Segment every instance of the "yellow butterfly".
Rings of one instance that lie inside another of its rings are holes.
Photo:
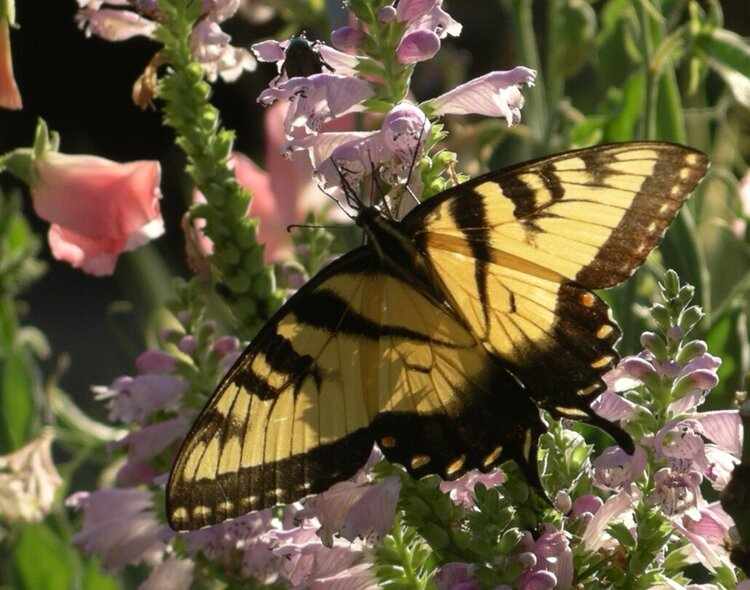
[[[183,443],[173,467],[167,489],[167,518],[175,530],[195,529],[279,503],[292,502],[352,476],[364,463],[376,442],[389,460],[402,465],[416,478],[430,473],[451,480],[471,469],[489,470],[503,461],[514,459],[534,487],[541,490],[536,461],[538,436],[546,430],[539,411],[590,423],[605,430],[630,452],[634,445],[624,430],[593,413],[589,405],[604,389],[602,377],[619,359],[613,347],[621,334],[606,304],[590,290],[610,287],[624,281],[645,259],[707,169],[706,155],[687,147],[659,142],[632,142],[572,151],[495,171],[445,191],[416,207],[399,222],[385,217],[374,207],[360,209],[356,222],[366,233],[367,243],[336,260],[301,288],[261,330],[220,384]]]

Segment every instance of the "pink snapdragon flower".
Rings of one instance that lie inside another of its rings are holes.
[[[54,257],[95,276],[112,274],[118,257],[122,252],[132,250],[161,235],[165,229],[159,206],[160,164],[155,161],[139,161],[122,164],[94,156],[82,155],[68,155],[48,150],[35,161],[36,182],[32,187],[33,206],[38,215],[51,223],[48,239]]]

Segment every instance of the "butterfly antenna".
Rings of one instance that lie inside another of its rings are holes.
[[[416,204],[420,204],[420,200],[413,192],[410,188],[410,181],[413,173],[416,167],[417,157],[419,153],[425,132],[426,125],[424,122],[420,129],[420,132],[417,139],[417,143],[413,153],[412,159],[404,187],[404,191],[408,193],[414,200]]]

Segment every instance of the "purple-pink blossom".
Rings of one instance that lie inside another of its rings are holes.
[[[425,102],[424,106],[437,116],[449,114],[478,114],[490,117],[504,117],[509,126],[517,124],[521,118],[521,111],[524,101],[521,89],[528,86],[533,86],[536,75],[535,71],[521,66],[509,71],[498,71],[489,73],[458,86],[452,90],[434,99]]]
[[[640,446],[636,446],[634,454],[630,455],[619,447],[608,447],[593,463],[596,484],[604,488],[613,489],[620,489],[636,481],[644,472],[647,461],[646,451]]]
[[[153,508],[152,494],[148,491],[133,489],[103,489],[92,492],[78,492],[66,500],[67,505],[82,510],[84,515],[83,528],[73,536],[73,543],[82,548],[86,554],[99,556],[103,572],[113,573],[126,565],[142,563],[154,567],[160,563],[166,547],[166,541],[172,534],[166,525],[160,523]]]

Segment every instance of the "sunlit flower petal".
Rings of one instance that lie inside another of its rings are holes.
[[[457,479],[452,481],[441,481],[439,485],[440,490],[449,494],[450,498],[457,504],[460,504],[469,509],[474,506],[475,501],[474,490],[475,486],[480,483],[489,488],[495,487],[501,484],[505,481],[505,475],[501,470],[497,469],[488,473],[482,473],[476,470],[469,471]]]
[[[533,86],[537,72],[518,65],[514,70],[492,72],[463,84],[444,94],[424,104],[438,116],[449,114],[480,114],[486,116],[496,117],[500,116],[504,117],[509,125],[517,124],[520,120],[521,116],[520,112],[524,102],[520,89],[525,86]]]
[[[108,387],[98,386],[92,387],[97,400],[109,400],[108,405],[110,411],[109,420],[113,422],[120,421],[124,423],[135,422],[141,424],[145,424],[151,414],[159,410],[164,409],[176,403],[188,387],[187,382],[180,378],[172,375],[154,374],[147,374],[134,377],[121,377],[117,379]]]
[[[287,100],[291,103],[284,126],[288,137],[294,137],[296,128],[300,128],[307,132],[318,132],[325,121],[336,118],[347,112],[355,112],[363,109],[361,102],[372,96],[372,90],[366,81],[337,74],[320,73],[305,78],[296,77],[264,90],[257,100],[266,107],[278,100]]]
[[[381,482],[375,483],[346,481],[335,484],[329,490],[311,498],[297,516],[301,518],[310,518],[317,517],[321,524],[318,534],[322,540],[323,544],[330,548],[333,544],[333,536],[338,535],[350,541],[361,538],[371,541],[382,539],[391,528],[395,514],[396,505],[401,486],[398,477],[388,477]]]
[[[153,38],[157,25],[154,21],[148,19],[131,11],[116,9],[103,9],[92,11],[85,10],[79,12],[76,19],[80,27],[84,29],[87,36],[95,35],[109,41],[122,41],[137,36],[142,36]]]
[[[621,447],[608,447],[593,463],[596,484],[600,486],[611,489],[617,489],[635,482],[644,472],[647,460],[647,452],[640,446],[636,446],[634,454],[629,456]]]
[[[53,439],[51,430],[45,430],[39,438],[33,440],[14,452],[0,457],[0,520],[7,525],[20,521],[30,522],[39,521],[51,510],[56,490],[63,482],[52,460],[51,447]]]
[[[98,275],[112,274],[119,253],[133,249],[162,234],[164,227],[159,207],[160,165],[155,161],[140,161],[121,164],[93,156],[61,154],[47,151],[36,163],[37,183],[32,187],[33,206],[38,215],[51,223],[49,239],[53,255],[91,274]]]

